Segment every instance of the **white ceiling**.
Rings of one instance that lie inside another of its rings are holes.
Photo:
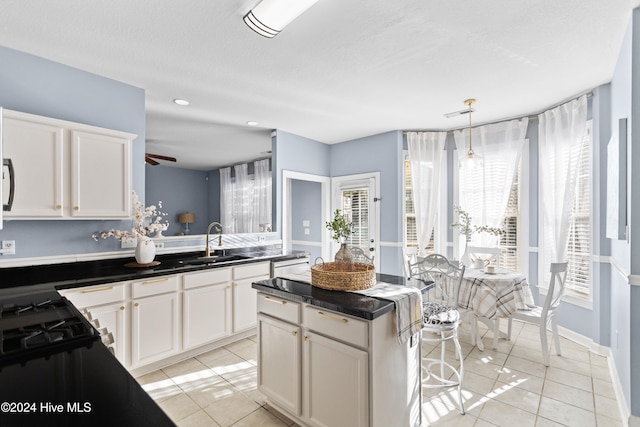
[[[178,157],[178,167],[206,170],[263,157],[271,149],[270,130],[279,129],[330,144],[392,130],[449,130],[467,126],[468,116],[447,119],[443,114],[465,108],[464,99],[477,98],[473,123],[484,123],[535,113],[610,81],[632,10],[640,0],[531,0],[524,2],[509,0],[320,0],[271,40],[253,33],[241,19],[259,0],[121,0],[99,1],[2,0],[0,19],[0,44],[146,89],[147,152]],[[182,108],[172,103],[173,98],[186,98],[192,105]],[[256,129],[245,125],[248,120],[260,122]]]

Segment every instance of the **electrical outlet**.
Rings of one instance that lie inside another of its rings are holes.
[[[15,255],[15,241],[13,240],[8,240],[6,241],[2,241],[2,249],[0,250],[0,254],[7,255]]]
[[[164,247],[164,242],[154,242],[155,248],[158,249],[163,249]]]
[[[121,248],[125,249],[126,248],[135,248],[137,245],[137,239],[135,238],[122,238],[121,241]]]
[[[266,240],[266,236],[262,235],[258,236],[258,241],[261,242],[265,242]]]

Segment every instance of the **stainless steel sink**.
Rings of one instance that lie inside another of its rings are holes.
[[[219,256],[201,257],[182,260],[179,262],[185,265],[200,265],[219,264],[235,262],[249,259],[252,257],[241,255],[229,255],[225,256]]]

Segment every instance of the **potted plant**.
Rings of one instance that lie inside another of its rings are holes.
[[[353,263],[353,255],[347,246],[346,239],[355,231],[353,223],[348,221],[345,215],[338,209],[334,213],[333,221],[326,221],[326,228],[332,232],[332,239],[341,244],[341,246],[335,257],[335,262],[343,262],[351,264]]]
[[[471,262],[470,256],[468,250],[468,245],[473,234],[479,232],[485,232],[497,236],[499,236],[505,233],[505,229],[484,225],[480,226],[471,224],[471,218],[468,213],[459,206],[454,206],[455,213],[458,214],[459,221],[450,225],[453,228],[457,228],[460,234],[465,236],[465,248],[461,261],[465,266],[469,266]]]

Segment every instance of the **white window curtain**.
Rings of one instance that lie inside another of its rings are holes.
[[[235,229],[233,214],[233,184],[231,174],[231,167],[226,167],[219,170],[220,176],[220,185],[221,189],[220,202],[220,221],[222,224],[225,233],[233,233]]]
[[[501,227],[509,201],[510,193],[525,144],[526,132],[529,118],[525,118],[471,128],[471,132],[473,150],[478,157],[471,162],[466,156],[469,142],[469,129],[455,131],[454,135],[458,154],[460,160],[458,203],[470,215],[472,225],[482,226]],[[471,245],[489,247],[498,245],[498,237],[487,233],[475,233],[471,239]],[[461,236],[460,250],[464,250],[464,236]]]
[[[253,199],[253,190],[248,172],[248,164],[234,165],[235,178],[234,195],[234,217],[235,233],[244,233],[253,232],[252,226],[253,220],[253,212],[250,206]]]
[[[576,191],[577,172],[580,165],[581,147],[586,128],[587,112],[587,103],[586,94],[575,100],[545,112],[539,115],[539,179],[541,199],[540,203],[541,209],[544,252],[542,261],[544,266],[552,262],[565,262],[572,212]]]
[[[269,229],[271,228],[272,196],[272,179],[269,167],[270,159],[265,159],[254,162],[254,198],[252,206],[254,207],[254,222],[253,227],[254,231],[266,231],[267,225]],[[261,226],[264,224],[264,228]]]
[[[272,180],[269,168],[269,159],[254,162],[254,173],[252,177],[248,172],[248,164],[237,165],[233,167],[235,177],[231,178],[231,167],[220,168],[220,176],[221,195],[220,199],[221,221],[226,233],[254,233],[264,231],[260,224],[271,224],[271,214]]]
[[[446,182],[443,175],[445,171],[446,153],[444,149],[446,137],[446,132],[408,132],[407,138],[412,181],[418,245],[418,253],[423,252],[428,245],[439,214],[442,210],[443,206],[441,199],[444,193],[443,186]]]

